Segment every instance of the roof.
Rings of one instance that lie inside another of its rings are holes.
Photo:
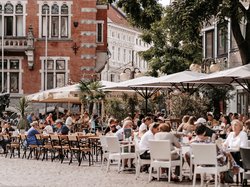
[[[126,27],[130,27],[133,28],[127,20],[127,19],[124,13],[119,9],[113,5],[110,5],[109,9],[108,10],[108,19],[112,21],[114,23],[118,25]]]

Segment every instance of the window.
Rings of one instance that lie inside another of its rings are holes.
[[[118,54],[117,58],[119,58],[116,60],[120,61],[120,51],[121,51],[119,47],[118,50]]]
[[[4,35],[7,36],[24,36],[24,22],[23,17],[24,19],[23,12],[23,5],[19,3],[18,3],[15,5],[9,2],[4,5],[4,30]],[[0,25],[2,25],[2,16],[0,16]],[[2,30],[1,28],[0,33],[2,36]],[[0,7],[2,10],[2,4]],[[15,7],[15,11],[14,9]]]
[[[112,53],[111,53],[113,61],[115,58],[115,46],[112,46]]]
[[[123,61],[126,62],[126,49],[124,49],[123,56]]]
[[[67,63],[66,59],[50,58],[47,60],[47,64],[46,66],[46,61],[44,58],[42,61],[42,68],[43,76],[42,74],[43,86],[44,90],[50,89],[58,87],[62,87],[66,85],[67,81]]]
[[[4,62],[4,68],[2,72],[2,62],[0,59],[0,88],[1,92],[3,90],[6,92],[13,93],[20,93],[21,88],[20,90],[21,84],[20,85],[21,71],[21,61],[18,59],[5,59]],[[2,89],[2,83],[4,84],[4,88]],[[4,73],[3,76],[2,78],[2,73]],[[3,83],[2,81],[3,79]]]
[[[64,4],[61,6],[54,4],[50,7],[48,4],[44,4],[42,7],[41,17],[42,27],[41,32],[42,37],[48,36],[48,38],[68,38],[69,36],[69,9],[68,5]],[[47,32],[46,30],[47,28]]]
[[[211,31],[207,31],[205,34],[205,57],[208,58],[213,58],[214,56],[213,49],[214,49],[213,45],[214,47],[214,30],[209,30]]]
[[[217,48],[217,53],[219,56],[227,53],[228,47],[227,37],[228,31],[227,33],[227,28],[223,27],[219,27],[218,25],[218,33]]]
[[[110,80],[111,82],[115,82],[115,75],[114,74],[110,74]]]
[[[102,43],[103,41],[103,22],[99,22],[98,24],[97,22],[97,33],[96,37],[98,37],[96,39],[98,43]]]

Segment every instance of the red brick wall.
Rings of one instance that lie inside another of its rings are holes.
[[[107,51],[107,10],[100,9],[96,12],[81,12],[81,8],[96,8],[96,0],[73,0],[73,3],[71,7],[72,12],[71,23],[71,36],[73,37],[68,40],[48,40],[48,57],[53,56],[60,56],[65,57],[65,56],[70,58],[68,66],[70,71],[69,78],[74,82],[78,82],[83,76],[85,72],[89,77],[89,74],[94,74],[94,71],[88,72],[81,70],[81,67],[88,66],[95,67],[95,59],[81,59],[81,55],[89,54],[90,55],[96,55],[96,50]],[[23,70],[22,85],[25,95],[26,94],[37,92],[41,89],[41,65],[40,56],[45,57],[45,43],[44,39],[39,39],[39,17],[37,16],[38,12],[38,5],[36,0],[29,0],[27,5],[26,28],[26,34],[28,31],[29,25],[31,24],[33,28],[35,40],[35,49],[34,70],[28,70],[27,58],[25,54],[22,66]],[[91,31],[96,32],[96,24],[82,24],[80,20],[105,20],[104,29],[104,45],[100,46],[96,48],[85,48],[81,47],[80,48],[82,42],[91,43],[96,43],[96,36],[81,36],[81,32],[86,31]],[[75,56],[72,46],[76,43],[79,48]],[[78,27],[75,28],[73,24],[74,21],[78,22]]]

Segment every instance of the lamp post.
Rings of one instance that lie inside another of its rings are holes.
[[[120,79],[125,80],[129,78],[130,79],[134,79],[136,74],[141,73],[140,69],[135,67],[134,66],[134,50],[132,50],[132,60],[131,62],[132,68],[125,68],[121,74],[120,75]],[[129,71],[130,75],[129,73],[129,77],[127,77],[127,75],[126,71]]]
[[[2,34],[1,38],[2,36],[2,40],[1,43],[2,41],[1,45],[2,43],[1,47],[2,51],[1,50],[2,54],[2,68],[1,66],[2,70],[2,92],[4,92],[4,9],[2,4],[1,14],[2,12],[2,25],[1,23],[2,30]]]
[[[189,69],[192,71],[203,73],[213,73],[221,70],[224,69],[224,65],[222,65],[220,60],[212,58],[204,58],[202,61],[201,65],[197,64],[194,64],[194,63],[190,65]],[[224,64],[225,63],[225,59],[223,59]]]
[[[45,87],[45,90],[47,90],[47,63],[48,59],[47,61],[48,57],[48,11],[49,7],[46,7],[45,12],[46,20],[45,18],[46,23],[45,36],[45,67],[44,65],[45,69],[45,85],[44,83]]]

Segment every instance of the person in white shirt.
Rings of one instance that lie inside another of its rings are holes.
[[[232,126],[233,132],[230,132],[227,138],[223,144],[224,147],[227,148],[229,147],[230,148],[238,150],[241,148],[239,147],[247,147],[248,145],[248,138],[247,133],[242,130],[243,128],[243,123],[240,121],[236,119],[231,122]],[[241,159],[239,150],[236,152],[231,152],[232,155],[234,159],[238,165],[242,166],[242,164],[240,160]]]
[[[152,125],[151,123],[150,129],[144,134],[143,135],[139,144],[140,158],[143,159],[150,159],[149,146],[149,140],[154,140],[154,136],[158,131],[159,133],[159,124],[157,123],[153,123]]]
[[[53,133],[53,129],[51,125],[45,122],[44,124],[46,125],[43,130],[44,133],[47,134],[52,134]],[[41,123],[41,122],[40,121],[40,123]]]
[[[139,130],[139,137],[142,137],[145,132],[146,134],[147,130],[148,132],[149,126],[153,121],[151,117],[145,117],[144,122],[140,125]]]
[[[119,141],[122,141],[124,137],[124,129],[132,129],[133,123],[131,120],[125,120],[123,123],[123,127],[118,130],[115,134],[115,136],[117,136]]]
[[[66,117],[65,125],[66,125],[70,130],[73,124],[72,114],[70,113],[69,112],[67,119]]]

